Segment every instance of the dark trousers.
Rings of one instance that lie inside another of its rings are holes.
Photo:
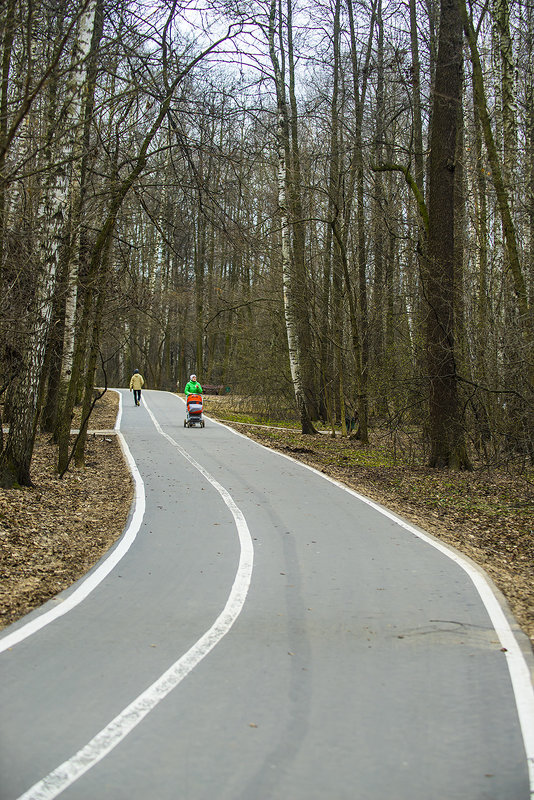
[[[140,404],[141,394],[141,389],[133,389],[134,399],[135,404],[138,405]]]

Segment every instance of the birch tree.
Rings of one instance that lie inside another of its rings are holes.
[[[78,386],[78,374],[73,374],[74,360],[76,316],[78,291],[78,276],[80,260],[80,238],[82,191],[84,164],[84,152],[86,109],[92,105],[92,98],[90,92],[94,91],[94,80],[88,84],[87,78],[89,57],[92,52],[94,61],[102,28],[101,23],[95,39],[95,25],[97,10],[97,0],[92,0],[81,18],[78,37],[73,55],[74,67],[73,79],[78,87],[69,115],[68,123],[71,130],[72,166],[69,180],[70,238],[68,249],[64,327],[62,357],[57,404],[58,438],[58,471],[62,472],[67,464],[71,418]],[[102,8],[98,17],[102,21]]]
[[[279,16],[277,30],[277,0],[272,0],[270,10],[268,36],[270,57],[273,68],[277,103],[278,188],[278,203],[279,207],[284,309],[289,352],[290,367],[296,402],[301,418],[302,434],[317,433],[311,421],[304,390],[302,371],[302,352],[298,328],[298,304],[300,300],[294,270],[291,251],[290,228],[290,202],[288,196],[288,187],[290,179],[290,135],[289,114],[287,100],[285,71],[275,44],[275,36],[281,32],[282,21]],[[281,50],[281,59],[285,58],[285,54]]]
[[[47,177],[38,216],[38,227],[40,234],[37,258],[38,262],[34,310],[20,372],[12,401],[16,413],[12,416],[9,434],[0,461],[0,481],[6,486],[16,481],[22,485],[31,485],[30,465],[36,426],[38,395],[50,325],[52,302],[60,253],[65,233],[65,210],[68,206],[69,183],[70,179],[69,168],[73,154],[73,134],[79,122],[83,86],[85,79],[85,60],[88,54],[94,21],[96,0],[89,0],[81,17],[76,41],[74,62],[66,89],[63,121],[65,134],[61,140],[59,152],[50,155],[54,163]]]

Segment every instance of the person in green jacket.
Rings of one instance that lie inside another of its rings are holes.
[[[186,385],[184,391],[186,398],[190,394],[202,394],[203,390],[200,384],[197,380],[196,374],[191,374],[190,379]]]

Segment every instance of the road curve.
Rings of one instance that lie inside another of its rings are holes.
[[[534,796],[534,697],[527,643],[476,568],[429,537],[303,465],[267,450],[207,418],[205,428],[184,429],[184,402],[169,393],[145,391],[139,408],[124,391],[121,430],[136,471],[137,509],[122,540],[84,580],[0,635],[0,800],[123,800],[447,800],[526,800]]]

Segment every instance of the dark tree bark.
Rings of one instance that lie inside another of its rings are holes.
[[[424,289],[428,306],[426,328],[429,381],[430,465],[435,467],[466,468],[470,466],[463,435],[459,403],[455,356],[455,295],[457,288],[455,281],[455,241],[454,236],[456,157],[458,122],[462,85],[462,24],[457,0],[441,0],[440,32],[433,104],[431,146],[429,170],[429,228],[427,257],[423,269]]]

